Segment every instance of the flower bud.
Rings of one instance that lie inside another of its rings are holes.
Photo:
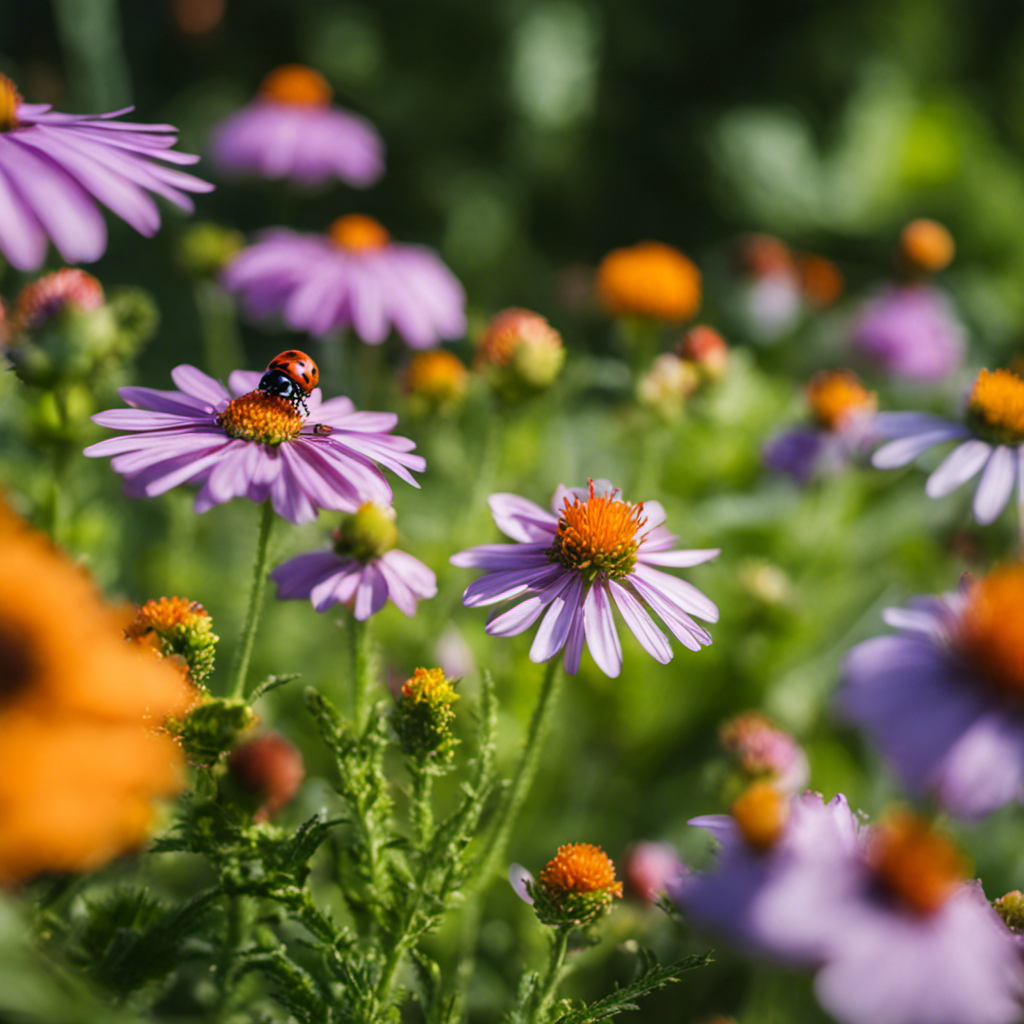
[[[409,758],[422,762],[429,759],[438,765],[449,761],[457,741],[451,732],[451,724],[455,716],[453,705],[460,698],[440,668],[426,669],[420,666],[402,686],[391,718],[402,750]]]
[[[149,601],[138,609],[133,620],[124,631],[128,640],[148,644],[161,656],[180,660],[190,681],[201,686],[213,670],[216,645],[219,638],[212,630],[212,620],[201,604],[181,597],[163,598]]]
[[[1010,930],[1016,933],[1024,933],[1024,894],[1019,890],[1013,890],[993,901],[993,907]]]
[[[671,885],[679,880],[685,869],[677,851],[670,843],[642,841],[630,845],[625,852],[623,860],[623,873],[627,891],[648,904],[653,904],[666,893]]]
[[[955,242],[949,230],[937,221],[926,218],[921,218],[908,223],[902,230],[899,238],[898,251],[899,261],[903,268],[913,274],[931,274],[946,268],[953,260],[955,253]]]
[[[184,232],[178,245],[176,254],[179,265],[188,273],[198,277],[215,277],[244,246],[244,237],[240,231],[210,222],[194,222]]]
[[[538,881],[527,878],[524,885],[525,890],[532,899],[537,916],[542,923],[562,927],[583,927],[595,922],[608,911],[614,898],[622,898],[623,884],[616,879],[614,865],[600,847],[586,843],[562,845],[541,872]]]
[[[442,349],[434,349],[416,354],[407,365],[401,379],[401,389],[406,396],[413,412],[418,415],[449,414],[462,404],[468,390],[468,371],[462,362],[450,352]]]
[[[509,308],[495,315],[479,340],[474,366],[487,376],[495,390],[507,397],[516,397],[521,394],[544,389],[552,385],[565,362],[565,352],[561,336],[541,315],[525,309]]]
[[[701,275],[694,263],[680,251],[671,246],[656,242],[641,242],[629,247],[616,249],[606,255],[599,266],[595,284],[599,300],[606,311],[613,317],[631,317],[669,322],[685,320],[694,315],[699,307],[701,298]]]
[[[104,292],[101,284],[95,277],[77,268],[64,268],[58,271],[43,276],[24,286],[17,297],[14,316],[17,331],[30,333],[43,329],[67,313],[74,311],[87,312],[97,309],[104,304]]]
[[[278,733],[270,732],[243,741],[232,750],[227,761],[229,777],[256,806],[254,822],[268,822],[295,796],[306,774],[304,761],[300,751],[288,740]]]
[[[832,261],[820,255],[806,253],[798,256],[796,262],[796,270],[803,296],[809,305],[819,309],[823,309],[835,303],[842,294],[844,286],[843,276],[838,266]]]
[[[172,729],[190,762],[209,767],[215,764],[223,753],[235,746],[240,736],[251,729],[259,719],[245,701],[207,696]]]
[[[762,780],[771,782],[781,791],[791,793],[802,789],[808,781],[808,762],[805,754],[793,737],[776,726],[768,717],[757,711],[747,711],[728,719],[719,730],[719,743],[748,781]]]
[[[695,364],[672,353],[665,353],[656,358],[650,368],[641,378],[637,386],[637,399],[640,405],[651,410],[668,422],[678,419],[682,414],[686,399],[697,389],[699,377]]]
[[[333,535],[335,552],[341,557],[367,562],[393,549],[398,544],[398,532],[395,524],[396,514],[392,507],[366,502],[354,513],[344,515],[338,528]]]
[[[678,355],[684,360],[691,362],[705,379],[715,381],[722,379],[727,371],[729,359],[728,346],[720,333],[710,326],[699,324],[689,329],[683,337],[678,348]]]

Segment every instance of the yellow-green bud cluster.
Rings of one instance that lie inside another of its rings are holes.
[[[200,604],[179,596],[148,601],[139,609],[134,620],[126,630],[126,637],[131,640],[149,643],[161,656],[180,659],[187,668],[189,679],[201,687],[214,668],[216,649],[219,638],[212,630],[212,619]]]
[[[398,535],[393,508],[369,502],[364,504],[354,513],[343,516],[339,527],[334,534],[334,548],[339,557],[354,558],[365,563],[386,553],[397,545]]]
[[[183,721],[177,724],[174,730],[189,762],[212,767],[222,754],[235,746],[241,735],[251,729],[258,720],[256,715],[245,701],[208,697],[188,714]]]
[[[993,902],[993,907],[1007,926],[1013,931],[1019,933],[1024,932],[1024,894],[1019,890],[1014,890],[1007,893]]]
[[[455,716],[453,705],[459,698],[441,668],[417,668],[411,677],[402,686],[392,717],[392,722],[403,752],[411,759],[422,762],[430,760],[439,765],[448,762],[457,741],[450,729]]]

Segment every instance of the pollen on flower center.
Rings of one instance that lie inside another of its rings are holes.
[[[873,411],[876,406],[876,396],[864,388],[856,374],[847,370],[827,370],[815,374],[807,385],[806,396],[811,412],[820,426],[827,430],[834,431],[846,425],[852,416],[865,412]]]
[[[303,420],[296,406],[286,399],[257,389],[232,400],[215,421],[230,437],[272,445],[277,445],[294,439],[301,431]]]
[[[788,819],[789,805],[784,795],[769,782],[754,782],[732,803],[731,812],[743,837],[753,849],[763,852],[771,848],[781,836]]]
[[[968,417],[979,432],[988,436],[998,443],[1016,444],[1024,441],[1024,379],[1009,371],[1000,369],[995,371],[981,370],[968,398]]]
[[[278,67],[267,74],[260,85],[259,93],[263,98],[279,103],[300,106],[327,106],[332,98],[333,90],[324,77],[314,69],[299,64],[289,64]]]
[[[580,893],[610,893],[616,896],[622,896],[622,883],[616,880],[614,865],[599,846],[586,843],[577,843],[560,846],[556,854],[540,873],[539,884],[551,894]]]
[[[967,875],[967,862],[949,839],[933,830],[926,821],[906,811],[898,811],[890,814],[874,829],[867,850],[868,863],[876,879],[889,895],[911,910],[921,915],[929,915],[940,909]]]
[[[30,686],[35,673],[34,660],[29,646],[21,632],[0,623],[0,710]]]
[[[0,75],[0,132],[12,131],[17,125],[17,111],[22,102],[22,98],[11,80],[4,75]]]
[[[383,248],[391,238],[388,232],[375,218],[360,214],[350,214],[338,218],[331,223],[327,232],[331,241],[340,248],[350,251],[362,251]]]
[[[636,536],[648,520],[643,515],[643,502],[632,504],[615,498],[615,492],[596,496],[592,479],[589,483],[589,498],[581,503],[578,497],[567,498],[560,513],[556,534],[547,557],[570,569],[581,571],[590,582],[600,574],[612,579],[619,579],[629,575],[636,566],[638,548],[643,539]]]
[[[999,567],[986,577],[973,583],[969,592],[966,606],[960,616],[954,642],[957,649],[972,671],[1004,694],[1024,699],[1024,564]]]

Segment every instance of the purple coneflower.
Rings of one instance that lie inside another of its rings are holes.
[[[160,226],[160,213],[149,192],[158,195],[190,213],[194,206],[186,193],[209,192],[214,186],[164,164],[193,164],[200,158],[173,150],[177,130],[169,125],[138,124],[113,120],[134,108],[96,115],[72,115],[55,112],[47,105],[25,103],[10,80],[0,74],[0,252],[17,270],[35,270],[44,263],[49,239],[67,262],[90,262],[101,258],[107,246],[107,230],[96,203],[102,204],[142,234],[152,236]]]
[[[880,414],[875,419],[876,436],[888,438],[888,442],[875,452],[871,462],[878,468],[887,469],[905,466],[933,447],[953,440],[961,442],[929,476],[925,489],[930,498],[942,498],[981,473],[981,477],[973,502],[974,516],[981,525],[991,523],[1003,512],[1017,484],[1019,506],[1024,506],[1024,380],[1007,370],[982,370],[969,393],[964,422],[959,423],[927,414],[911,412]]]
[[[378,181],[384,170],[384,145],[375,128],[366,119],[331,106],[332,88],[318,71],[299,65],[284,65],[270,72],[264,79],[255,100],[216,126],[211,139],[211,158],[220,171],[229,175],[252,174],[266,178],[286,178],[303,185],[316,185],[335,178],[362,189]]]
[[[389,598],[407,617],[415,614],[418,601],[435,596],[437,591],[435,574],[416,558],[396,549],[398,538],[393,509],[373,503],[365,503],[353,514],[346,516],[333,535],[332,550],[306,553],[289,560],[271,572],[270,577],[278,584],[278,599],[309,599],[317,612],[323,612],[337,603],[350,606],[356,619],[364,620],[380,611]]]
[[[961,366],[965,345],[965,331],[946,295],[928,284],[916,283],[886,286],[864,302],[852,329],[851,344],[853,351],[894,377],[920,381],[944,380]]]
[[[487,574],[469,585],[462,601],[471,608],[524,599],[509,609],[493,613],[486,626],[490,635],[511,636],[524,632],[546,611],[530,650],[531,661],[546,662],[564,649],[564,667],[569,674],[578,672],[584,638],[599,668],[613,678],[621,672],[622,652],[612,611],[613,603],[643,647],[658,661],[666,664],[672,657],[672,647],[647,610],[655,612],[683,645],[695,651],[711,643],[711,637],[690,615],[717,622],[718,607],[692,585],[653,567],[686,568],[715,558],[720,550],[673,550],[678,539],[664,528],[665,511],[659,502],[629,504],[619,499],[608,481],[590,481],[589,489],[558,487],[550,512],[514,494],[494,494],[488,499],[496,525],[517,544],[482,545],[452,556],[452,565],[487,570]]]
[[[732,815],[707,815],[690,820],[689,824],[706,829],[721,845],[715,866],[706,873],[683,874],[668,892],[694,926],[723,936],[744,952],[795,965],[813,966],[822,961],[823,945],[818,935],[777,935],[778,902],[772,894],[793,875],[815,875],[819,865],[827,866],[852,853],[857,841],[858,823],[842,794],[825,803],[816,792],[789,799],[767,781],[752,784],[732,805]],[[794,915],[801,909],[794,905],[788,911]]]
[[[229,376],[229,389],[192,366],[182,364],[171,372],[178,391],[163,391],[138,387],[121,388],[119,394],[133,408],[107,411],[92,418],[102,426],[129,432],[89,447],[84,454],[94,457],[113,456],[111,466],[125,478],[125,492],[131,497],[153,497],[189,480],[201,484],[195,505],[199,514],[238,495],[260,504],[269,499],[278,515],[297,523],[312,521],[320,509],[354,512],[367,501],[390,505],[392,492],[377,462],[417,487],[408,470],[423,471],[424,459],[408,453],[416,446],[408,439],[388,434],[398,418],[392,413],[357,412],[348,397],[338,397],[324,401],[319,387],[304,399],[309,413],[304,416],[295,402],[257,389],[261,373],[237,370]]]
[[[364,342],[376,345],[384,341],[392,328],[413,348],[429,348],[441,340],[461,337],[466,331],[465,295],[460,283],[434,252],[425,247],[391,242],[387,231],[371,217],[354,214],[335,219],[325,235],[300,234],[284,229],[275,229],[244,250],[229,265],[221,278],[225,288],[237,293],[250,315],[259,318],[279,315],[289,327],[319,336],[351,327]]]
[[[918,599],[909,608],[888,610],[885,620],[900,632],[870,639],[854,647],[846,657],[838,705],[843,717],[864,730],[911,791],[933,795],[945,808],[962,817],[978,817],[1009,803],[1024,801],[1024,604],[1024,565],[1007,565],[942,597]]]

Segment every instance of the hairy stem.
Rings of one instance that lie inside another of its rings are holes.
[[[232,669],[229,696],[235,700],[245,697],[247,676],[256,634],[262,609],[265,588],[270,536],[275,516],[271,503],[267,501],[262,505],[260,526],[249,603],[241,641],[236,651]]]

